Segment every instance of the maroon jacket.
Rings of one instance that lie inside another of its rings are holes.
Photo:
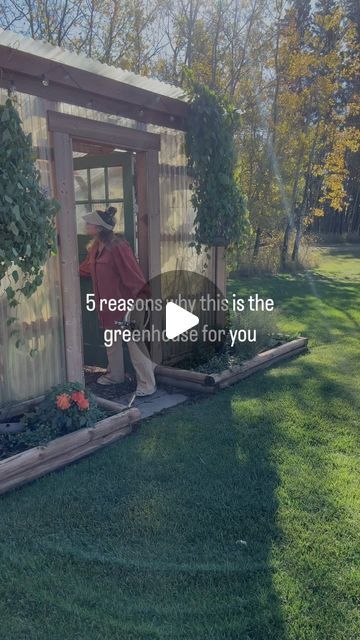
[[[80,266],[80,275],[84,277],[91,276],[96,307],[99,316],[100,326],[105,329],[116,328],[115,321],[122,319],[127,311],[110,311],[107,305],[103,303],[103,308],[100,312],[99,299],[106,299],[125,300],[150,297],[150,291],[140,267],[128,242],[121,239],[108,246],[103,245],[99,249],[99,242],[95,241],[89,250],[88,255]]]

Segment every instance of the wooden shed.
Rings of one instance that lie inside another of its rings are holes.
[[[0,29],[0,102],[6,99],[8,88],[15,92],[25,132],[31,132],[43,187],[60,201],[61,209],[58,215],[58,254],[50,258],[46,266],[44,283],[30,299],[22,301],[17,310],[17,325],[24,339],[24,346],[18,349],[5,321],[13,312],[8,308],[5,293],[6,277],[0,285],[0,407],[41,395],[53,385],[68,380],[83,381],[84,364],[104,364],[105,355],[94,316],[87,318],[83,303],[87,285],[79,282],[78,265],[86,244],[81,214],[91,209],[114,203],[120,213],[118,227],[131,243],[146,276],[150,278],[167,271],[184,269],[207,274],[224,291],[224,266],[222,260],[206,260],[189,245],[193,236],[194,212],[191,205],[184,147],[184,121],[187,105],[179,88],[100,63],[42,42],[34,41]],[[162,355],[163,362],[172,363],[180,356],[177,348],[169,344]],[[32,348],[38,352],[34,358],[28,354]]]

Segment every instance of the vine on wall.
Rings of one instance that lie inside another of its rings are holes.
[[[186,123],[186,137],[185,150],[188,160],[189,173],[192,179],[192,202],[196,215],[194,223],[195,229],[195,245],[199,254],[202,246],[209,247],[215,245],[227,246],[239,242],[247,223],[247,216],[245,202],[235,175],[237,160],[234,136],[238,125],[238,114],[225,99],[221,99],[212,89],[191,81],[191,87],[189,91],[190,105]]]
[[[9,283],[5,290],[10,307],[17,307],[20,296],[30,297],[43,282],[43,267],[50,253],[55,252],[56,246],[55,215],[59,207],[57,202],[49,198],[40,183],[40,173],[36,166],[32,145],[31,134],[24,133],[14,98],[10,97],[0,107],[0,281],[7,275]],[[8,319],[8,325],[16,319],[12,317]]]

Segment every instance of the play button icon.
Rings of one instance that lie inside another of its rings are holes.
[[[199,317],[196,315],[184,309],[180,306],[172,302],[167,302],[166,307],[166,339],[173,339],[183,333],[199,324]]]

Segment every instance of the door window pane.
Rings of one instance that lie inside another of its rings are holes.
[[[79,170],[75,170],[74,173],[75,201],[87,201],[89,197],[88,188],[88,178],[87,169],[81,169]]]
[[[82,218],[83,215],[87,213],[91,210],[89,205],[80,204],[82,205],[77,204],[76,207],[76,214],[77,234],[80,235],[84,235],[86,234],[86,230],[85,228],[86,224],[84,220]]]
[[[91,194],[92,200],[105,200],[105,172],[104,168],[94,168],[90,170]]]
[[[109,200],[115,199],[119,199],[123,198],[123,176],[122,167],[115,166],[113,167],[108,167],[108,186]]]

